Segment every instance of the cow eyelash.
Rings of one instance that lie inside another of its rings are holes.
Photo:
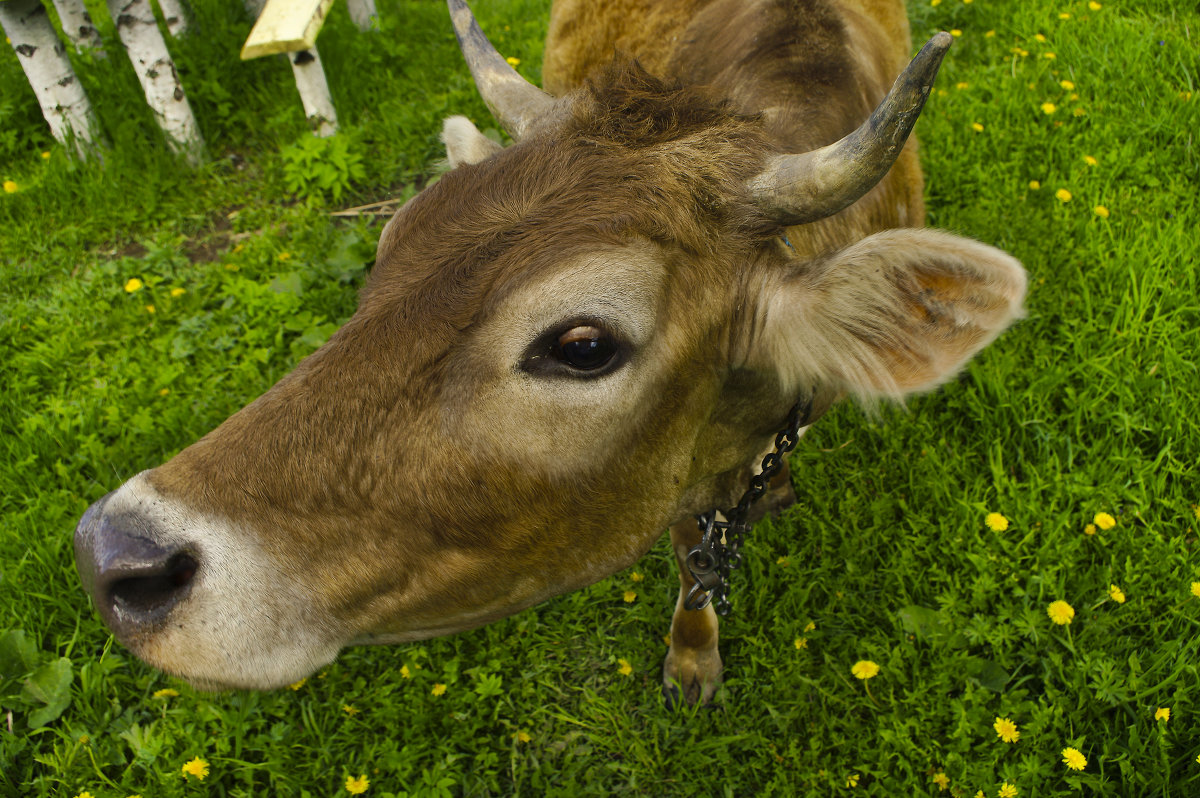
[[[611,373],[627,362],[630,346],[600,320],[585,318],[571,320],[548,329],[530,344],[520,366],[521,371],[540,377],[563,377],[575,379],[595,379]]]

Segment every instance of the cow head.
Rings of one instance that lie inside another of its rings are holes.
[[[820,408],[845,395],[869,400],[929,389],[947,378],[1016,317],[1025,284],[1020,265],[996,249],[945,234],[912,229],[878,233],[808,258],[781,235],[785,226],[833,214],[873,186],[903,143],[941,55],[935,52],[901,80],[879,118],[833,148],[793,157],[774,150],[759,118],[742,116],[694,91],[664,84],[631,65],[617,66],[590,87],[556,101],[500,71],[490,48],[476,80],[519,143],[501,150],[460,119],[448,123],[446,139],[455,168],[401,209],[387,226],[357,312],[328,342],[270,390],[171,460],[133,478],[87,510],[74,538],[80,574],[107,624],[140,658],[201,686],[267,688],[291,683],[330,661],[347,644],[414,640],[475,627],[600,579],[636,561],[671,522],[730,499],[798,396],[812,395]],[[472,24],[454,12],[470,59]]]

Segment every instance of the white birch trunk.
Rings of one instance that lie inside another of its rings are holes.
[[[372,28],[377,16],[375,0],[347,0],[347,7],[353,21],[361,31],[368,31]]]
[[[65,54],[65,47],[59,39],[40,0],[0,0],[0,23],[11,43],[40,104],[44,116],[56,140],[64,144],[73,143],[82,157],[93,143],[94,119],[90,103]]]
[[[133,64],[148,103],[154,112],[173,149],[193,164],[199,161],[203,148],[203,140],[164,40],[158,28],[149,0],[108,0],[110,13],[115,21],[118,33]]]
[[[188,23],[182,3],[178,0],[158,0],[158,4],[163,16],[163,20],[169,34],[173,37],[177,37],[188,31]]]
[[[244,6],[251,20],[257,20],[261,13],[266,2],[266,0],[244,0]]]
[[[57,12],[64,32],[79,51],[93,51],[95,56],[103,58],[107,55],[102,48],[102,40],[87,10],[81,0],[53,0],[54,6]]]
[[[317,49],[314,45],[311,49],[288,53],[293,68],[294,76],[310,126],[318,137],[328,137],[337,131],[337,117]]]

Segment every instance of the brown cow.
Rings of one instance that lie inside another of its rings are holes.
[[[911,46],[901,0],[563,0],[554,6],[546,58],[547,94],[523,81],[488,44],[461,0],[449,0],[456,29],[482,94],[517,143],[502,150],[462,118],[448,120],[444,136],[454,169],[400,210],[385,230],[358,310],[336,335],[272,389],[164,465],[138,475],[88,509],[75,532],[78,570],[106,622],[138,657],[203,687],[269,688],[289,684],[329,662],[346,645],[410,641],[470,629],[603,578],[635,562],[668,527],[680,561],[699,538],[695,514],[734,502],[798,398],[810,403],[810,421],[838,398],[893,399],[941,384],[1019,315],[1026,275],[1014,258],[975,241],[923,229],[922,182],[913,142],[904,145],[950,38],[939,33],[887,93]],[[691,701],[709,698],[720,673],[715,613],[681,608],[693,578],[683,570],[664,677]]]

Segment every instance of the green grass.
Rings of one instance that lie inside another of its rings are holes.
[[[996,244],[1022,259],[1032,275],[1027,317],[942,390],[874,418],[847,404],[832,411],[791,458],[800,504],[753,531],[721,637],[727,677],[716,709],[668,711],[657,686],[677,579],[662,544],[630,571],[478,631],[410,646],[353,649],[294,691],[203,695],[142,665],[111,640],[77,585],[69,540],[86,504],[190,443],[277,380],[351,314],[383,219],[331,219],[336,185],[341,206],[409,193],[436,172],[440,118],[458,112],[490,125],[457,54],[440,1],[381,2],[382,31],[361,36],[336,5],[320,42],[343,127],[332,176],[319,174],[286,62],[235,59],[250,25],[236,0],[195,2],[196,35],[172,44],[210,150],[206,165],[191,171],[168,155],[121,59],[78,65],[112,147],[104,162],[74,163],[49,138],[10,49],[0,55],[0,176],[20,189],[0,196],[0,448],[0,631],[0,705],[12,709],[12,733],[0,729],[0,795],[343,795],[346,776],[368,775],[371,795],[936,795],[939,771],[955,796],[996,795],[1005,781],[1027,796],[1190,796],[1200,794],[1200,602],[1189,589],[1199,579],[1200,283],[1197,272],[1200,19],[1171,2],[1030,3],[948,0],[911,6],[915,36],[961,28],[920,125],[931,224]],[[547,2],[479,0],[483,28],[537,80]],[[1065,599],[1077,613],[1069,627],[1051,624],[1046,607]],[[1020,742],[1001,743],[991,725],[1000,716],[1018,723]],[[181,766],[199,756],[211,766],[204,783],[183,779]],[[1073,745],[1089,759],[1084,772],[1067,771],[1058,752]],[[849,670],[861,658],[878,662],[881,673],[864,685]],[[1098,511],[1114,516],[1114,528],[1084,534]],[[1010,519],[1002,533],[984,526],[989,511]],[[1107,597],[1114,583],[1128,596],[1121,605]]]

